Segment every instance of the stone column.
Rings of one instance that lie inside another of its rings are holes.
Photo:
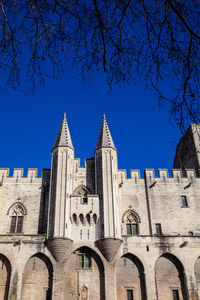
[[[153,266],[151,269],[149,268],[145,270],[145,277],[146,285],[147,299],[150,300],[158,300],[157,298],[156,281],[155,272],[153,268]]]
[[[52,296],[52,300],[64,300],[64,272],[63,267],[59,264],[58,263],[55,267],[53,277],[53,287]]]
[[[105,300],[116,300],[116,288],[115,271],[115,267],[111,264],[107,263],[105,266],[105,296]]]

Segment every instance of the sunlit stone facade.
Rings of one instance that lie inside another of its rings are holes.
[[[41,177],[37,177],[37,169],[29,169],[26,178],[23,174],[23,169],[14,169],[12,177],[6,168],[0,170],[0,300],[146,300],[198,300],[200,295],[200,180],[198,176],[200,148],[198,126],[193,124],[178,145],[174,163],[174,168],[170,177],[167,170],[159,170],[157,177],[152,169],[145,170],[142,176],[138,170],[131,170],[131,176],[127,179],[126,170],[118,170],[117,152],[104,115],[101,126],[94,158],[86,159],[84,168],[80,166],[80,160],[75,158],[73,145],[66,117],[64,115],[52,153],[52,162],[51,169],[44,169]]]

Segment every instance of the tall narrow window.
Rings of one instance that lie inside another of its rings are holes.
[[[182,203],[182,207],[188,207],[187,197],[184,195],[181,196]]]
[[[179,297],[179,293],[177,289],[173,289],[172,292],[173,300],[179,300],[180,298]]]
[[[127,216],[126,219],[126,231],[127,235],[131,235],[134,236],[139,234],[138,225],[137,220],[135,216],[131,211]]]
[[[133,295],[133,290],[131,289],[127,289],[127,300],[134,300]]]
[[[10,233],[22,233],[23,229],[23,222],[24,212],[23,207],[19,204],[17,204],[13,209],[12,211],[11,218]]]
[[[160,223],[157,223],[155,224],[156,228],[156,234],[161,235],[162,234],[162,230],[161,225]]]

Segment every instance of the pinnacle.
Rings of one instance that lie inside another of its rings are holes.
[[[69,128],[66,117],[66,113],[64,113],[64,116],[59,129],[55,143],[53,149],[58,147],[61,146],[65,147],[69,147],[73,149],[74,149],[72,142],[70,133]]]
[[[116,150],[111,134],[106,120],[105,114],[104,113],[99,133],[98,141],[97,143],[96,150],[102,148],[112,148]]]

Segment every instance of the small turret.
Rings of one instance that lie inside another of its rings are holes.
[[[74,163],[74,149],[66,117],[65,113],[57,136],[56,141],[52,150],[52,165],[51,170],[50,191],[51,189],[50,196],[49,214],[48,223],[48,247],[52,254],[58,261],[62,259],[65,255],[67,250],[70,246],[72,242],[70,238],[69,205],[70,207],[70,196],[73,192]]]
[[[117,151],[114,144],[106,119],[104,114],[101,125],[97,145],[95,151],[95,156],[96,192],[99,196],[100,206],[100,238],[97,242],[97,245],[101,251],[108,261],[112,261],[118,250],[121,244],[121,235],[119,218],[118,195],[118,187],[117,174],[118,170],[117,155]]]

